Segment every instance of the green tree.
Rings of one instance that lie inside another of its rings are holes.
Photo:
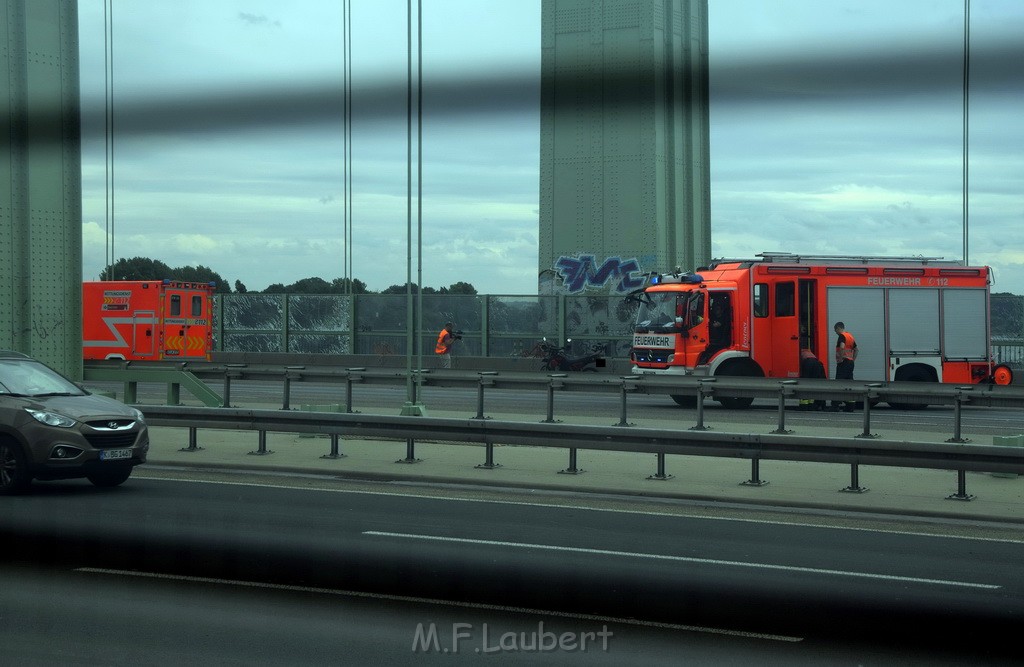
[[[331,293],[331,284],[319,277],[308,277],[300,280],[284,288],[288,294],[327,294]]]
[[[479,293],[471,283],[460,281],[450,285],[447,289],[447,293],[452,294],[460,294],[475,295]]]
[[[349,279],[345,278],[335,278],[332,282],[331,289],[332,293],[339,294],[344,294],[349,292],[347,288],[349,284]],[[351,294],[364,294],[368,293],[366,282],[356,279],[351,279]]]
[[[420,288],[414,283],[407,283],[405,284],[397,285],[392,285],[379,293],[384,294],[405,294],[409,291],[407,286],[411,284],[411,293],[416,294]],[[429,287],[424,287],[422,291],[423,294],[431,294],[438,293],[436,289]]]
[[[113,265],[108,265],[100,275],[98,280],[128,280],[132,281],[145,280],[160,280],[173,278],[173,270],[166,264],[158,260],[140,257],[118,259]]]
[[[231,293],[230,284],[221,276],[210,268],[200,265],[198,266],[184,266],[173,269],[170,278],[177,280],[188,282],[203,283],[214,283],[216,286],[216,292],[223,293]]]
[[[230,293],[230,287],[226,280],[210,268],[203,266],[188,266],[173,268],[161,261],[142,257],[121,258],[112,265],[108,266],[100,276],[99,280],[128,280],[132,281],[149,280],[162,280],[166,279],[202,283],[216,283],[216,292]]]

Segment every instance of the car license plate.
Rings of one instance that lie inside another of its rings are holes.
[[[132,450],[128,448],[121,449],[101,450],[99,459],[104,460],[115,460],[128,459],[132,457]]]

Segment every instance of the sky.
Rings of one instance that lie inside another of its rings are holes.
[[[412,137],[413,165],[422,160],[422,209],[408,195],[420,187],[409,165],[407,1],[352,0],[351,266],[347,266],[343,126],[340,101],[344,62],[342,1],[180,0],[170,3],[112,1],[113,160],[108,161],[104,134],[104,2],[79,0],[80,56],[83,114],[83,279],[96,279],[107,262],[112,233],[114,258],[143,256],[176,266],[203,265],[253,292],[315,276],[329,281],[349,274],[377,291],[411,279],[436,288],[464,280],[487,294],[536,294],[538,272],[540,0],[433,0],[422,3],[423,113],[422,156]],[[709,0],[712,256],[749,258],[763,251],[944,257],[993,267],[996,292],[1024,293],[1024,67],[1024,1],[971,0],[967,235],[964,222],[964,0]],[[422,223],[422,264],[416,264],[419,219]]]

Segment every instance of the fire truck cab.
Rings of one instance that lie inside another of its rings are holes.
[[[855,378],[866,381],[918,381],[956,383],[1012,383],[1012,370],[993,364],[990,346],[989,303],[990,268],[966,266],[939,258],[897,257],[810,256],[785,253],[761,253],[751,260],[719,259],[693,273],[678,272],[651,276],[648,284],[634,297],[640,299],[631,354],[633,373],[798,378],[802,350],[809,350],[824,364],[828,378],[835,375],[833,323],[842,321],[856,340],[858,349]],[[728,407],[748,407],[750,398],[720,399]],[[672,396],[681,406],[696,402],[692,396]]]
[[[210,359],[213,346],[213,302],[214,284],[165,280],[145,281],[96,281],[83,283],[83,359],[155,360],[174,359]]]

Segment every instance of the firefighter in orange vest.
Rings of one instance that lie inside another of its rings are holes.
[[[835,349],[836,371],[835,380],[852,380],[858,351],[856,342],[853,336],[845,330],[845,324],[840,321],[835,323],[834,330],[838,337]],[[832,410],[837,410],[841,406],[848,412],[854,410],[854,403],[842,401],[832,401]]]
[[[454,331],[454,326],[452,322],[448,322],[440,332],[439,332],[435,349],[435,353],[440,356],[441,363],[441,367],[446,369],[451,368],[451,350],[456,338]]]

